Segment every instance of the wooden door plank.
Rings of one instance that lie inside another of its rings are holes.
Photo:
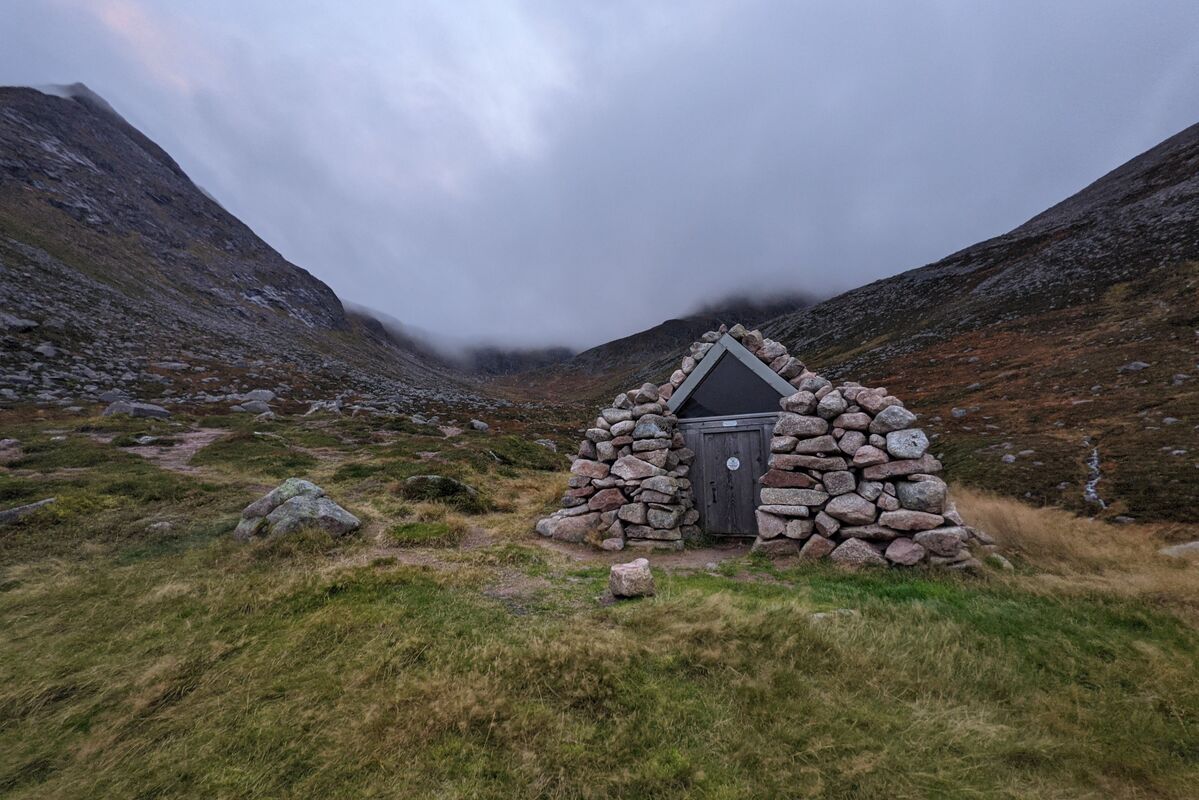
[[[707,530],[713,533],[751,535],[755,529],[754,511],[756,507],[756,471],[762,460],[760,447],[757,442],[760,432],[758,428],[712,432],[704,437],[704,468],[707,475],[705,503],[707,510]],[[740,463],[737,469],[729,469],[728,464],[733,457]]]
[[[745,534],[751,533],[754,524],[753,515],[754,509],[752,480],[750,476],[753,470],[756,433],[752,431],[746,431],[734,437],[735,452],[729,454],[738,458],[740,465],[736,471],[727,470],[730,477],[732,504],[732,518],[733,528],[730,532]]]

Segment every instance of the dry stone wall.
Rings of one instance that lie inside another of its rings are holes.
[[[542,535],[569,542],[594,541],[606,549],[683,549],[684,539],[697,537],[699,513],[694,509],[689,473],[694,456],[677,430],[677,417],[668,411],[665,403],[674,387],[669,383],[661,387],[648,383],[635,390],[618,395],[587,431],[571,468],[572,476],[560,511],[538,522],[535,530]]]
[[[987,534],[965,525],[948,496],[939,461],[929,453],[930,439],[916,424],[918,418],[884,388],[872,388],[849,382],[837,386],[807,368],[782,345],[740,325],[706,333],[691,349],[665,385],[648,384],[617,396],[585,433],[560,510],[536,524],[537,532],[569,543],[589,540],[605,548],[681,549],[684,543],[701,535],[689,475],[694,455],[676,429],[678,421],[665,404],[725,332],[797,390],[780,401],[780,414],[774,430],[768,472],[760,478],[761,502],[756,511],[758,533],[752,549],[769,555],[831,560],[848,565],[913,566],[922,563],[964,569],[980,566],[977,556],[996,549]]]
[[[818,377],[807,380],[796,393],[779,401],[782,411],[775,427],[768,472],[761,479],[761,504],[757,510],[758,536],[753,549],[773,555],[801,555],[808,558],[828,558],[844,564],[913,566],[922,562],[961,569],[981,566],[970,546],[987,549],[993,544],[987,536],[964,524],[948,495],[947,484],[938,476],[942,464],[928,452],[930,440],[916,424],[917,417],[883,388],[869,388],[851,382],[836,387]]]

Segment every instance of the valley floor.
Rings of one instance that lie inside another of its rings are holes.
[[[56,501],[0,532],[0,797],[474,797],[1191,798],[1199,774],[1199,569],[1157,556],[1158,547],[1199,533],[1189,526],[1111,525],[959,488],[961,513],[1002,541],[1017,570],[970,576],[898,571],[850,573],[818,566],[764,561],[733,547],[654,556],[657,597],[615,604],[604,598],[609,563],[630,557],[547,543],[532,534],[532,521],[553,508],[566,483],[566,459],[533,442],[546,437],[568,448],[575,432],[521,411],[493,421],[490,432],[452,432],[385,417],[251,419],[246,416],[189,417],[168,421],[78,417],[22,408],[3,412],[3,435],[22,440],[0,475],[0,509],[55,496]],[[341,541],[315,535],[239,544],[228,536],[244,506],[292,474],[312,479],[365,522],[362,531]],[[475,499],[414,500],[404,496],[403,478],[432,473],[456,477],[481,490]]]

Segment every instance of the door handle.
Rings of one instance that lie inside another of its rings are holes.
[[[717,489],[715,481],[711,482],[710,481],[710,485],[712,493],[712,502],[717,502]]]

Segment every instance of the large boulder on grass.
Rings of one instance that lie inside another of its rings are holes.
[[[309,481],[296,478],[290,478],[244,509],[239,523],[233,534],[235,538],[244,541],[256,536],[285,535],[307,528],[322,530],[335,537],[343,535],[359,528],[361,524],[359,520],[325,495],[324,490]]]
[[[303,529],[312,528],[324,531],[334,537],[343,535],[360,527],[360,520],[327,497],[298,496],[286,501],[266,516],[267,530],[273,535],[286,535]]]
[[[281,504],[297,496],[321,497],[325,494],[324,490],[320,487],[307,480],[298,478],[289,478],[258,500],[246,507],[243,512],[242,518],[265,517]]]

